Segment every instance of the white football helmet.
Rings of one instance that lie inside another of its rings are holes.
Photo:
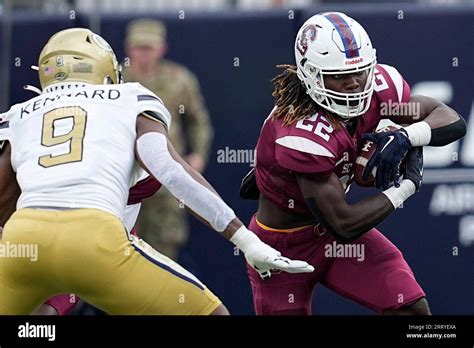
[[[295,44],[295,54],[298,76],[304,85],[308,94],[319,105],[343,118],[349,119],[364,114],[369,108],[374,86],[374,68],[376,64],[376,51],[372,46],[369,36],[361,25],[353,19],[342,13],[334,12],[328,12],[315,15],[305,22],[298,32]],[[342,93],[326,88],[324,82],[324,76],[352,73],[367,71],[367,82],[362,92],[356,93]]]

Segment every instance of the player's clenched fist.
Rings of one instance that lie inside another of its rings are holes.
[[[263,279],[271,277],[271,270],[279,270],[291,273],[310,273],[314,271],[314,267],[308,264],[307,262],[298,260],[292,260],[282,256],[281,253],[260,240],[254,233],[242,226],[235,233],[230,240],[232,242],[245,254],[245,257],[250,266],[256,270]]]

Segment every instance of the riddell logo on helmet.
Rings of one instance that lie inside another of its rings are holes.
[[[355,64],[360,63],[364,60],[363,59],[362,57],[348,61],[345,62],[345,65],[351,65]]]

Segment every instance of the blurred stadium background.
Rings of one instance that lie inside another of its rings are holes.
[[[146,17],[163,20],[168,28],[169,58],[186,65],[198,76],[215,131],[212,151],[205,175],[223,197],[247,223],[256,208],[256,203],[239,200],[238,193],[241,178],[250,168],[250,163],[218,163],[217,158],[218,150],[245,150],[254,148],[262,122],[272,108],[271,79],[276,72],[275,65],[282,63],[293,63],[293,40],[300,25],[314,13],[331,10],[344,12],[358,20],[367,30],[378,53],[378,61],[397,67],[412,87],[413,92],[433,96],[447,103],[461,113],[469,122],[468,135],[461,141],[439,149],[426,149],[425,184],[421,191],[381,225],[380,229],[401,249],[426,293],[434,314],[474,314],[474,138],[473,69],[474,39],[474,1],[359,1],[265,0],[111,0],[41,1],[24,0],[10,1],[4,0],[0,2],[1,39],[0,111],[5,111],[13,104],[32,97],[32,93],[23,89],[26,84],[38,85],[38,77],[29,67],[36,64],[39,52],[50,36],[58,30],[71,27],[88,27],[102,35],[112,46],[121,62],[125,59],[123,45],[126,24],[133,19]],[[251,292],[245,272],[243,257],[234,255],[232,245],[192,218],[190,240],[180,257],[182,263],[201,278],[223,301],[233,314],[253,314]],[[368,310],[319,286],[315,290],[314,314],[372,314]],[[350,199],[357,199],[370,191],[353,187]]]

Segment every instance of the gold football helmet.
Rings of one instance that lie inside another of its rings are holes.
[[[40,83],[42,89],[54,83],[73,81],[95,84],[113,84],[122,83],[121,68],[110,45],[100,36],[85,28],[73,28],[64,30],[58,32],[51,37],[40,53],[38,65]]]

